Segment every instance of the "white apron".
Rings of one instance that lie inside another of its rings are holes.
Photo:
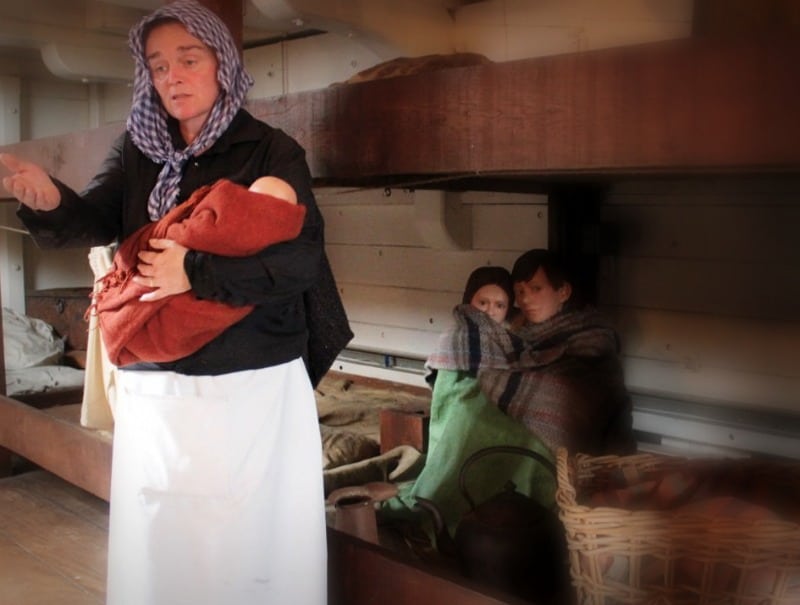
[[[188,376],[167,372],[119,372],[113,450],[107,598],[107,605],[324,605],[326,589],[326,546],[320,437],[314,395],[303,362],[299,359],[279,366],[218,376]]]

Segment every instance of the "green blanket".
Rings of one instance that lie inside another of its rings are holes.
[[[441,511],[445,522],[452,536],[458,522],[471,507],[459,488],[459,474],[465,460],[473,453],[486,447],[500,445],[515,445],[536,451],[553,462],[553,456],[546,446],[520,422],[509,417],[489,402],[481,392],[476,379],[463,371],[439,370],[432,395],[428,450],[425,465],[416,480],[400,485],[400,495],[384,503],[382,512],[386,517],[415,518],[424,521],[427,513],[415,510],[416,496],[431,499]],[[466,476],[466,489],[477,506],[502,491],[509,480],[515,482],[517,491],[532,497],[550,508],[554,505],[556,480],[540,463],[526,456],[502,453],[484,456],[469,467]]]

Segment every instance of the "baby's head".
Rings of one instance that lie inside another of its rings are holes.
[[[463,295],[462,304],[468,304],[488,314],[494,321],[501,323],[506,319],[510,304],[513,298],[513,289],[510,274],[505,268],[499,267],[485,266],[475,269],[469,276]]]
[[[280,199],[292,204],[297,204],[297,198],[294,189],[285,181],[277,177],[269,176],[257,178],[249,187],[249,191],[269,195]]]

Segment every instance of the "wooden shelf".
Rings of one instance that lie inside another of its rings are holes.
[[[314,176],[339,180],[410,175],[514,175],[535,179],[552,176],[573,179],[595,176],[742,171],[796,171],[800,166],[800,120],[795,106],[800,90],[797,66],[800,61],[800,39],[768,40],[686,40],[443,70],[416,75],[336,87],[254,103],[254,113],[294,134],[308,151]]]
[[[395,183],[411,176],[517,177],[532,180],[553,178],[574,179],[650,174],[680,174],[740,172],[796,172],[800,167],[800,118],[795,106],[800,90],[797,66],[800,62],[800,39],[787,37],[770,40],[686,40],[442,70],[407,76],[332,87],[251,102],[253,114],[290,133],[305,147],[312,173],[319,182],[356,183],[369,180]],[[97,170],[121,124],[1,147],[43,164],[52,174],[80,189]]]

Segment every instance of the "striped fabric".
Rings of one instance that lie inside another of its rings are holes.
[[[618,344],[616,334],[608,321],[595,310],[565,311],[540,324],[529,324],[513,331],[508,330],[484,313],[467,305],[459,305],[453,311],[454,325],[442,335],[435,350],[427,359],[426,366],[429,370],[452,370],[465,371],[476,377],[482,393],[504,413],[519,421],[554,451],[561,446],[588,453],[627,452],[632,446],[630,401],[625,389],[621,367],[617,358]]]
[[[164,165],[148,200],[148,214],[153,222],[163,216],[177,201],[183,168],[188,160],[214,144],[225,130],[244,103],[247,92],[254,82],[251,76],[245,71],[237,48],[225,24],[212,12],[194,0],[177,0],[158,9],[145,17],[129,32],[129,44],[135,63],[134,86],[132,108],[127,120],[127,129],[135,145],[151,160]],[[156,93],[145,58],[143,32],[148,23],[161,18],[173,18],[179,20],[193,36],[201,40],[215,51],[219,66],[217,77],[222,91],[200,133],[192,143],[182,150],[175,149],[167,127],[167,115]]]

